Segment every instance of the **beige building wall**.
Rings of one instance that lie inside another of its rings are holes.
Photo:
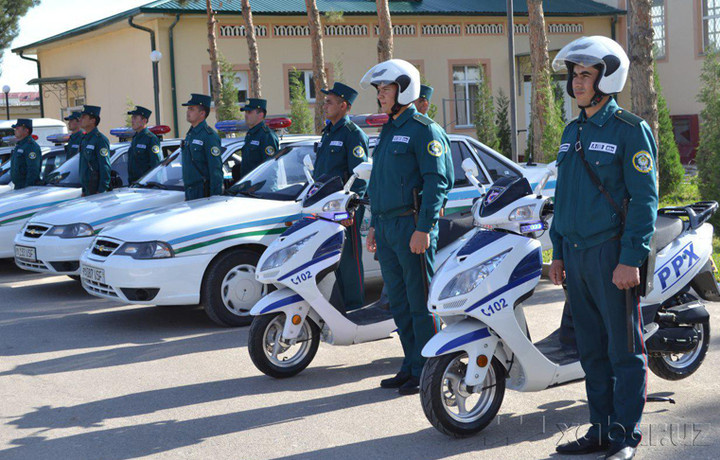
[[[127,98],[138,104],[154,109],[149,35],[122,22],[93,32],[40,47],[38,52],[44,77],[85,76],[88,104],[102,106],[102,130],[107,133],[110,128],[124,125]],[[438,107],[437,121],[443,124],[443,98],[449,131],[473,134],[473,130],[459,130],[454,128],[452,69],[453,65],[476,65],[481,61],[488,71],[493,95],[501,88],[509,94],[507,52],[506,17],[413,17],[397,16],[394,25],[415,24],[415,36],[395,35],[395,56],[415,63],[435,90],[433,101]],[[297,16],[255,16],[255,24],[267,26],[267,36],[258,38],[263,96],[269,100],[269,114],[289,114],[287,72],[291,68],[310,70],[312,61],[309,37],[273,37],[273,25],[307,25],[306,18]],[[325,36],[324,46],[330,84],[337,78],[359,90],[360,95],[353,109],[353,113],[371,113],[377,111],[374,90],[360,90],[358,83],[366,71],[377,62],[377,37],[374,33],[375,17],[346,17],[344,25],[359,24],[368,25],[368,33],[361,37],[343,37]],[[206,74],[209,68],[206,19],[201,15],[182,15],[175,28],[175,62],[179,135],[183,136],[189,126],[185,119],[185,109],[179,105],[187,100],[191,92],[209,93]],[[135,23],[155,29],[158,49],[164,54],[159,66],[161,122],[173,127],[173,108],[171,92],[169,27],[175,19],[174,15],[139,16]],[[581,29],[549,34],[549,49],[556,50],[578,37],[591,34],[611,35],[611,17],[549,18],[547,23],[580,25]],[[246,37],[218,37],[218,48],[239,71],[249,69]],[[517,73],[518,129],[526,128],[524,74],[529,74],[529,67],[520,65]],[[460,24],[460,35],[427,36],[420,34],[421,24]],[[502,34],[465,35],[465,24],[503,24]],[[521,62],[529,52],[528,34],[518,33],[516,37],[516,54]],[[60,117],[60,102],[52,96],[45,99],[46,116]],[[242,17],[221,15],[219,25],[243,25]],[[516,21],[522,25],[527,19],[520,17]],[[216,118],[212,115],[209,120],[213,125]],[[526,142],[521,135],[521,147]],[[622,32],[619,22],[616,31]]]

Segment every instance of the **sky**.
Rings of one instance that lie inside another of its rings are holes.
[[[0,86],[9,85],[12,92],[38,91],[37,86],[28,86],[26,82],[37,77],[36,63],[22,59],[11,51],[11,49],[38,41],[74,28],[151,2],[150,0],[42,0],[40,4],[29,11],[19,22],[20,32],[9,48],[4,50],[3,54],[0,77]]]

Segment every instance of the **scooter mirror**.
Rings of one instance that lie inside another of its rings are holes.
[[[353,172],[359,179],[367,182],[370,178],[372,169],[372,162],[363,162],[358,165],[354,168]]]
[[[304,164],[303,170],[306,177],[306,178],[310,184],[314,183],[314,181],[312,177],[312,172],[314,169],[314,165],[310,155],[306,155],[303,159],[303,166]]]
[[[551,172],[552,173],[551,175],[557,176],[557,161],[553,161],[547,165],[547,170]]]
[[[470,158],[466,158],[462,163],[461,165],[466,174],[470,174],[475,177],[479,176],[479,172],[477,166],[474,161],[473,162]]]

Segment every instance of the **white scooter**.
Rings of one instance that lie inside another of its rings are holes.
[[[345,314],[331,304],[330,299],[334,279],[331,275],[339,264],[345,237],[345,229],[339,222],[348,218],[349,214],[361,203],[356,194],[350,191],[355,179],[369,180],[372,164],[364,163],[357,166],[353,175],[344,186],[338,176],[323,183],[315,182],[303,201],[303,213],[308,216],[298,221],[269,246],[260,258],[255,275],[257,280],[265,284],[274,284],[278,289],[257,302],[249,313],[255,317],[250,328],[248,348],[252,361],[263,373],[276,378],[292,377],[306,368],[315,356],[320,340],[335,345],[350,345],[387,338],[396,328],[390,311],[376,304],[371,304]],[[462,219],[441,221],[439,228],[438,252],[436,258],[438,264],[468,240],[465,234],[473,230],[472,216]],[[306,162],[306,169],[312,167],[311,162]]]
[[[552,201],[532,191],[525,179],[497,181],[483,199],[474,205],[473,214],[480,229],[436,271],[430,287],[428,309],[441,318],[445,327],[427,343],[422,352],[428,358],[421,376],[421,403],[428,419],[440,432],[457,437],[473,435],[487,426],[498,413],[506,388],[524,392],[541,390],[585,379],[576,350],[561,346],[557,333],[533,344],[521,303],[531,296],[541,276],[542,262],[541,246],[536,237],[547,228],[547,222],[552,213]],[[645,343],[651,370],[664,379],[675,380],[687,377],[701,365],[710,342],[709,316],[702,303],[688,292],[691,285],[704,300],[719,300],[720,294],[714,276],[711,256],[713,228],[706,222],[718,207],[717,202],[701,202],[682,208],[666,208],[659,211],[654,244],[656,249],[653,288],[641,301]],[[472,166],[464,163],[463,167],[469,180],[479,188]],[[549,169],[546,179],[555,172]]]

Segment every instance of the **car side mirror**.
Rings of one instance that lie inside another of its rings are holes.
[[[121,177],[119,175],[116,170],[111,170],[110,177],[110,185],[111,189],[114,189],[119,188],[123,186],[123,182]]]
[[[312,172],[314,169],[314,165],[310,155],[306,155],[303,159],[303,163],[304,167],[303,168],[304,173],[308,182],[312,184],[314,181],[312,177]]]

